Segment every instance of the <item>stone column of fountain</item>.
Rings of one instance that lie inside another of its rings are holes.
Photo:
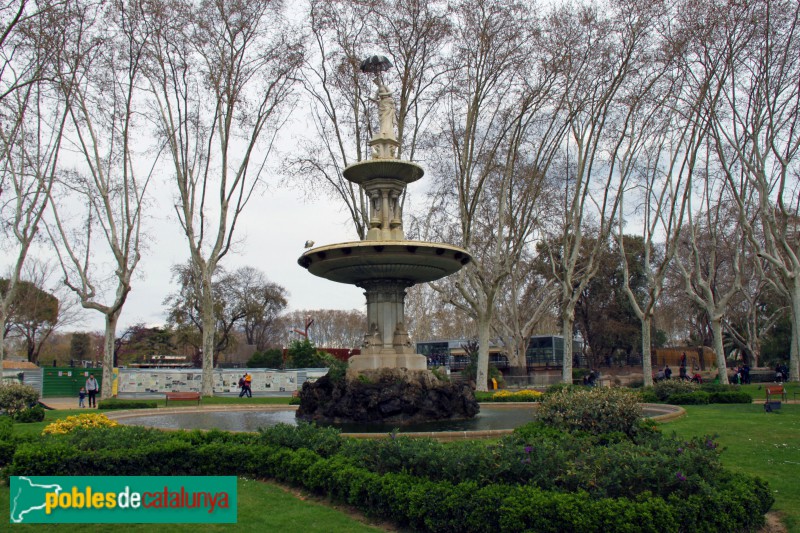
[[[406,240],[403,229],[402,198],[408,184],[420,179],[425,172],[418,164],[397,159],[398,142],[395,135],[395,109],[391,91],[383,83],[381,72],[392,66],[386,58],[374,56],[362,62],[362,71],[374,74],[374,81],[378,88],[377,95],[380,128],[369,144],[371,148],[371,159],[348,166],[344,171],[345,178],[363,188],[369,200],[370,215],[368,232],[364,240],[323,246],[308,250],[298,259],[298,263],[313,274],[333,281],[355,285],[364,289],[367,302],[367,326],[360,354],[349,358],[349,377],[372,374],[383,369],[402,369],[406,372],[426,373],[413,378],[431,385],[434,378],[427,372],[427,360],[423,355],[416,354],[405,326],[405,290],[416,284],[433,281],[455,273],[472,259],[466,250],[448,244]],[[349,417],[337,415],[316,418],[343,420]],[[299,416],[304,415],[302,392]],[[477,403],[472,414],[459,416],[473,416],[477,411]]]

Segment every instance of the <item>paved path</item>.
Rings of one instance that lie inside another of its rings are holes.
[[[40,403],[52,409],[78,409],[79,407],[78,403],[79,401],[77,397],[74,398],[70,397],[52,398],[48,397],[40,400]],[[88,396],[85,401],[85,404],[88,405]],[[90,410],[87,406],[86,411]],[[90,409],[94,411],[94,408]]]

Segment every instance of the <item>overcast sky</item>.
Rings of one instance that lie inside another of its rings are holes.
[[[239,222],[235,233],[237,245],[220,263],[225,269],[232,270],[241,266],[251,266],[263,271],[269,280],[283,286],[289,293],[289,310],[306,309],[366,309],[363,291],[357,287],[335,283],[313,276],[297,264],[297,259],[304,252],[303,243],[312,239],[318,246],[356,240],[357,235],[341,202],[321,194],[309,199],[297,186],[281,185],[282,177],[276,170],[287,152],[297,145],[298,138],[311,126],[303,123],[303,108],[293,110],[286,127],[281,131],[269,167],[262,176],[265,185],[252,198]],[[118,336],[131,324],[162,325],[166,316],[163,300],[177,288],[171,281],[171,266],[188,261],[189,249],[173,209],[177,191],[170,179],[172,174],[168,159],[162,157],[161,170],[148,190],[153,203],[149,208],[146,220],[147,244],[135,273],[131,291],[125,304],[117,328]],[[84,310],[80,323],[69,326],[68,330],[103,331],[105,316],[96,311]],[[28,258],[48,261],[57,266],[56,257],[47,243],[40,242],[31,249]],[[0,272],[5,273],[12,262],[10,258],[0,255]],[[63,278],[58,268],[51,280],[49,291]],[[113,273],[113,262],[108,260],[103,267],[110,277]],[[420,196],[426,185],[418,183],[411,186]],[[47,234],[42,227],[40,234],[43,242]],[[151,139],[141,138],[142,145],[150,143]],[[289,11],[290,17],[296,17],[298,10]],[[388,79],[388,85],[393,88],[395,80]],[[99,240],[93,250],[103,248]],[[110,296],[100,303],[111,303]],[[411,207],[407,201],[406,214]],[[62,162],[70,158],[62,155]],[[409,223],[408,213],[404,222]]]
[[[283,286],[289,293],[289,309],[366,309],[363,291],[356,287],[328,281],[314,276],[296,263],[307,240],[314,240],[316,246],[356,240],[357,236],[340,203],[321,195],[309,200],[295,187],[279,185],[280,175],[264,173],[265,186],[253,196],[237,226],[237,245],[223,260],[221,265],[229,271],[241,266],[252,266],[264,272],[270,280]],[[142,322],[149,325],[164,324],[166,314],[162,301],[177,288],[171,281],[170,266],[187,261],[189,254],[188,245],[173,210],[174,188],[165,172],[150,188],[154,203],[146,223],[148,236],[142,259],[137,268],[131,292],[123,309],[117,332],[121,333],[129,325]],[[97,311],[84,310],[81,322],[67,329],[103,331],[105,317]],[[55,257],[47,246],[41,243],[33,248],[28,257],[49,260],[55,264]],[[1,270],[6,271],[11,261],[0,259]],[[59,270],[54,274],[51,285],[63,278]],[[284,134],[286,141],[294,138],[293,132],[287,129]]]

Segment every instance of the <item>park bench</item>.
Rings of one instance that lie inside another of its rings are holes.
[[[201,396],[199,392],[166,392],[166,405],[168,405],[170,401],[197,401],[198,405],[200,404]]]
[[[786,401],[787,399],[787,394],[785,388],[781,385],[769,385],[765,387],[766,397],[764,408],[767,413],[781,408],[781,400]],[[773,397],[777,397],[777,400],[773,400]]]

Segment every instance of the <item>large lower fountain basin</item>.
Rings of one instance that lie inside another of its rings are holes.
[[[299,258],[298,263],[315,275],[333,281],[349,284],[358,284],[365,281],[390,279],[403,281],[413,284],[434,281],[454,273],[471,260],[470,256],[464,249],[447,244],[416,241],[357,241],[319,247],[309,250]]]
[[[239,407],[226,405],[200,408],[183,408],[109,413],[109,417],[125,425],[136,425],[164,429],[217,429],[229,431],[252,431],[282,423],[296,426],[295,408],[285,406],[248,406]],[[483,403],[479,414],[474,419],[430,422],[405,426],[399,429],[401,433],[411,436],[425,436],[447,439],[498,436],[510,433],[518,427],[534,420],[535,404],[520,403],[488,404]],[[333,426],[340,428],[344,435],[361,437],[380,436],[398,429],[389,425],[375,425],[342,424]],[[657,404],[643,404],[644,417],[660,420],[681,416],[685,411],[680,407]]]

